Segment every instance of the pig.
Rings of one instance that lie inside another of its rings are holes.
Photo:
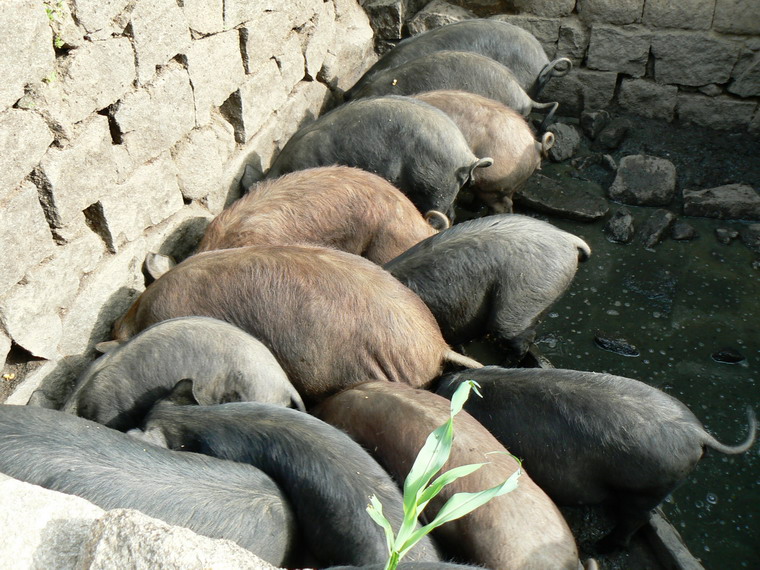
[[[456,559],[494,569],[577,569],[579,565],[577,549],[571,532],[558,509],[545,493],[523,472],[514,491],[497,497],[462,518],[446,523],[432,532],[442,548],[449,548]],[[428,435],[450,418],[450,404],[446,399],[434,393],[404,385],[379,382],[367,382],[347,389],[325,400],[312,411],[315,415],[345,431],[372,453],[397,481],[403,481]],[[475,492],[496,486],[505,480],[519,468],[519,464],[487,430],[466,412],[461,412],[454,420],[454,436],[450,458],[441,471],[445,472],[460,465],[487,462],[481,469],[444,487],[441,493],[429,503],[423,516],[430,521],[449,497],[458,492]]]
[[[403,519],[403,498],[395,482],[363,448],[343,432],[306,413],[265,403],[244,402],[207,406],[194,405],[191,381],[181,381],[172,398],[157,405],[146,419],[144,426],[146,437],[165,443],[169,449],[197,452],[219,458],[253,465],[268,475],[278,484],[293,506],[297,522],[311,554],[323,565],[344,564],[358,565],[384,562],[389,557],[383,529],[372,520],[366,511],[371,496],[376,495],[383,504],[385,514],[397,531]],[[409,560],[436,561],[440,558],[431,539],[427,537],[408,553]]]
[[[533,98],[537,97],[549,79],[567,74],[572,68],[572,62],[567,58],[560,58],[550,62],[539,42],[530,32],[519,27],[500,20],[488,19],[472,19],[443,26],[404,40],[378,60],[344,96],[348,99],[353,98],[358,91],[379,73],[399,66],[418,57],[445,50],[473,52],[491,58],[512,70],[520,86]]]
[[[345,252],[312,246],[251,246],[240,248],[204,252],[190,257],[151,283],[113,327],[113,337],[118,340],[128,338],[150,325],[170,318],[195,314],[217,318],[232,323],[256,337],[273,353],[307,405],[345,387],[364,380],[384,380],[426,386],[440,373],[445,361],[474,367],[480,364],[453,351],[444,340],[433,316],[421,300],[379,266],[363,258]]]
[[[443,376],[436,392],[450,398],[461,382],[471,379],[479,384],[484,398],[470,398],[464,407],[516,455],[522,458],[533,479],[558,503],[568,505],[610,503],[616,514],[616,526],[599,544],[599,550],[605,552],[628,544],[632,535],[649,520],[650,512],[685,479],[708,448],[727,454],[744,453],[753,444],[756,434],[756,419],[749,408],[749,436],[738,446],[725,446],[706,432],[697,418],[677,399],[640,381],[609,374],[559,369],[511,369],[487,366],[464,374],[455,373]]]
[[[382,176],[409,197],[421,213],[436,210],[451,216],[451,207],[458,192],[472,177],[475,170],[493,164],[489,157],[478,158],[472,152],[462,134],[451,119],[438,109],[415,99],[406,97],[387,96],[367,98],[339,106],[295,133],[282,149],[269,170],[268,177],[273,178],[296,170],[336,164],[357,167]]]
[[[448,51],[444,50],[421,56],[396,67],[378,73],[355,92],[353,99],[368,97],[396,95],[412,95],[435,90],[459,90],[477,94],[500,102],[525,117],[535,109],[548,109],[542,128],[549,124],[558,106],[558,102],[540,103],[533,100],[523,89],[510,69],[492,59],[477,53],[461,51]]]
[[[276,566],[298,563],[298,537],[291,507],[277,485],[261,471],[255,467],[193,453],[178,453],[141,441],[97,423],[56,410],[0,404],[0,472],[26,482],[86,499],[104,509],[129,508],[174,525],[182,526],[208,537],[229,539]]]
[[[542,221],[518,214],[500,214],[462,222],[419,243],[383,266],[402,283],[420,296],[435,316],[447,341],[456,346],[489,333],[504,345],[507,359],[519,361],[524,355],[535,336],[535,329],[542,315],[565,291],[573,279],[579,262],[589,258],[590,248],[582,239]]]
[[[535,140],[532,130],[523,117],[502,103],[473,93],[453,90],[439,90],[419,94],[414,97],[442,110],[458,125],[474,154],[493,157],[494,164],[486,169],[478,169],[474,174],[470,186],[477,196],[496,213],[512,213],[512,197],[536,169],[540,169],[542,157],[546,157],[554,142],[554,134],[550,132],[543,133],[540,141]]]
[[[233,325],[213,318],[192,316],[168,320],[155,324],[128,341],[117,346],[93,362],[80,377],[73,392],[63,405],[63,410],[122,431],[138,426],[155,401],[168,394],[179,380],[192,377],[196,398],[204,405],[236,401],[259,401],[305,409],[301,398],[270,351],[259,341]]]
[[[436,232],[405,195],[380,176],[357,168],[342,166],[327,166],[296,171],[278,178],[264,181],[251,188],[249,192],[217,216],[209,225],[197,249],[201,251],[256,245],[282,245],[302,243],[330,247],[365,257],[380,265],[395,257],[416,243]],[[443,227],[448,227],[448,221],[441,212],[432,211],[427,213],[427,217],[443,221]]]
[[[400,570],[455,570],[464,568],[466,569],[481,568],[483,567],[443,562],[400,562],[397,568]],[[364,565],[360,567],[354,566],[333,566],[325,570],[383,570],[386,568],[385,564],[373,564],[371,565]]]

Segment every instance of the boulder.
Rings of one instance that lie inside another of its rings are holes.
[[[688,189],[683,189],[684,207],[684,214],[692,216],[697,216],[730,220],[737,219],[752,220],[760,220],[760,196],[756,190],[750,186],[743,184],[731,184],[702,190]]]
[[[549,149],[548,156],[553,162],[561,162],[573,157],[578,151],[580,147],[581,139],[580,133],[576,127],[572,125],[564,123],[554,123],[547,128],[547,131],[554,133],[555,139],[553,146]]]
[[[515,195],[515,203],[521,206],[539,212],[580,221],[592,221],[603,217],[607,214],[609,207],[606,200],[598,195],[601,189],[590,182],[583,183],[576,180],[565,180],[561,182],[540,174],[534,174]]]
[[[644,244],[646,248],[650,249],[662,241],[675,222],[676,218],[675,214],[665,209],[658,209],[645,221],[640,230],[640,239]]]
[[[754,252],[760,254],[760,224],[756,223],[743,227],[739,232],[742,243]]]
[[[407,27],[410,35],[416,35],[438,27],[474,17],[474,14],[465,8],[458,6],[454,6],[443,0],[433,0],[410,19],[407,23]]]
[[[630,243],[633,239],[635,230],[634,223],[634,219],[631,213],[627,208],[623,207],[616,211],[604,226],[603,230],[609,240],[618,243]]]
[[[649,155],[629,155],[621,159],[615,179],[609,189],[608,194],[610,199],[632,205],[653,206],[665,206],[671,203],[675,193],[676,172],[675,167],[670,161]]]

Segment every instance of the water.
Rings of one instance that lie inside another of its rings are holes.
[[[725,443],[734,444],[743,441],[747,432],[746,405],[760,412],[760,286],[760,270],[751,267],[756,255],[738,241],[724,246],[714,236],[715,226],[739,228],[741,223],[692,218],[683,218],[697,228],[700,238],[685,243],[668,239],[650,251],[637,241],[626,246],[609,242],[602,232],[603,222],[584,224],[552,219],[552,223],[584,238],[592,246],[592,258],[580,267],[572,286],[551,310],[538,330],[537,345],[556,367],[604,372],[635,378],[666,391],[684,402],[701,420],[709,432]],[[756,444],[746,455],[728,456],[709,450],[686,482],[673,493],[663,508],[692,551],[707,568],[760,568],[760,491],[760,446]],[[600,348],[593,342],[598,330],[613,338],[623,337],[641,353],[636,357],[623,356]],[[730,347],[746,358],[742,363],[728,364],[714,360],[711,354]],[[653,209],[630,208],[640,226]]]

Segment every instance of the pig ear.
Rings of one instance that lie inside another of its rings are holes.
[[[144,263],[144,267],[146,272],[153,280],[157,279],[176,265],[176,261],[170,256],[149,252],[146,256]]]
[[[450,228],[451,226],[451,222],[448,216],[441,212],[437,210],[430,210],[425,213],[424,217],[430,226],[439,231]]]
[[[180,406],[199,405],[199,403],[194,393],[194,381],[188,377],[177,382],[167,397],[162,400],[165,402],[171,404]]]
[[[111,340],[109,341],[104,341],[96,344],[95,349],[102,354],[108,353],[119,346],[122,342],[115,340]]]

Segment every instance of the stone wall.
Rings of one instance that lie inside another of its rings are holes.
[[[108,337],[110,325],[144,287],[142,266],[146,253],[154,251],[182,258],[190,252],[209,220],[239,195],[239,180],[246,163],[262,173],[299,124],[318,115],[374,61],[372,30],[356,0],[108,0],[17,0],[0,3],[0,186],[0,358],[4,363],[0,400],[24,404],[35,389],[42,385],[42,397],[56,401],[55,387],[69,384],[93,355],[93,344]]]
[[[748,0],[545,0],[435,0],[429,3],[418,0],[364,0],[363,5],[371,20],[381,50],[387,49],[400,38],[446,23],[469,17],[497,17],[527,29],[538,38],[550,59],[568,56],[575,64],[574,72],[563,78],[552,80],[540,96],[541,100],[559,100],[561,116],[577,116],[583,111],[616,108],[641,116],[734,131],[760,132],[760,2]]]

